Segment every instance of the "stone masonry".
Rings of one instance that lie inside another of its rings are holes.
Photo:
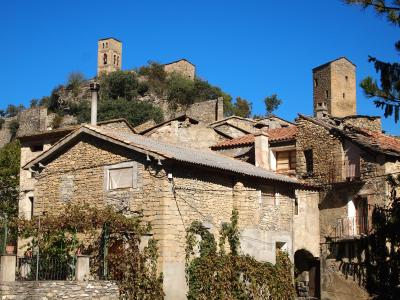
[[[99,207],[107,205],[111,205],[129,214],[141,211],[145,221],[151,222],[154,238],[158,240],[160,256],[159,266],[164,275],[164,289],[168,299],[184,299],[186,289],[185,276],[185,242],[186,228],[195,220],[199,220],[210,227],[211,232],[217,234],[223,221],[229,222],[233,207],[239,210],[239,226],[242,233],[242,251],[265,261],[275,262],[275,249],[277,244],[286,244],[290,256],[292,257],[293,204],[294,190],[289,187],[266,181],[251,180],[223,173],[181,164],[164,162],[162,166],[147,161],[144,155],[107,143],[100,143],[93,137],[85,137],[60,156],[47,164],[46,168],[36,177],[34,213],[49,212],[58,212],[67,202],[86,203]],[[105,183],[105,167],[130,161],[135,163],[137,172],[136,184],[134,188],[107,191],[104,187]],[[264,245],[260,249],[260,243]]]
[[[119,299],[119,291],[116,283],[108,281],[89,281],[85,282],[69,281],[16,281],[12,282],[0,282],[0,298],[3,300],[23,300],[27,299],[36,300],[65,299],[73,299],[108,300],[115,300]]]

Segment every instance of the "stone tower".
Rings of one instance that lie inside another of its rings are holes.
[[[98,40],[98,58],[97,75],[100,75],[100,73],[105,73],[107,74],[121,69],[122,63],[122,42],[114,38],[106,38]]]
[[[341,57],[313,69],[313,99],[314,117],[320,117],[326,114],[333,117],[343,117],[356,115],[356,76],[355,74],[356,66],[345,57]]]

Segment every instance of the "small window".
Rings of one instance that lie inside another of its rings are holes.
[[[345,76],[345,80],[348,81],[348,76]]]
[[[271,186],[264,186],[262,187],[261,188],[261,203],[263,206],[266,205],[277,205],[275,189],[275,187]]]
[[[43,145],[32,145],[34,146],[30,146],[30,150],[33,152],[39,152],[43,151]]]
[[[326,99],[328,99],[329,95],[329,91],[327,90],[326,89],[325,94]]]
[[[276,170],[279,171],[295,170],[296,168],[296,151],[279,151],[281,152],[276,152]]]
[[[342,94],[343,98],[344,100],[345,98],[345,93]]]
[[[113,63],[115,66],[116,62],[116,55],[114,55],[113,59]]]
[[[120,57],[118,55],[117,60],[117,66],[119,66],[119,61]]]
[[[103,41],[102,46],[104,50],[105,46],[104,42]]]
[[[276,246],[276,250],[277,252],[280,251],[288,252],[288,246],[286,242],[276,242],[275,245]]]
[[[137,175],[137,166],[135,162],[128,162],[119,164],[105,167],[105,190],[112,190],[136,187]]]
[[[107,63],[107,55],[108,54],[104,53],[103,58],[103,64],[106,65]]]
[[[30,205],[30,219],[32,219],[34,215],[34,197],[29,197]]]
[[[294,215],[298,215],[299,214],[299,210],[298,199],[297,194],[294,199],[295,200],[294,203]]]
[[[314,87],[318,87],[318,79],[314,79]]]
[[[132,184],[133,178],[133,172],[132,168],[122,168],[118,169],[110,169],[109,172],[109,190],[119,189],[122,188],[129,188],[133,186]]]
[[[106,42],[106,48],[108,48],[108,42]]]
[[[309,149],[304,151],[304,155],[306,163],[306,172],[310,174],[314,173],[313,172],[313,154],[312,149]]]

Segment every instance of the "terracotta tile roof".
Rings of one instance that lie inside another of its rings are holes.
[[[297,126],[288,126],[290,127],[285,127],[266,130],[269,137],[269,142],[274,142],[285,141],[294,139],[297,133]],[[224,141],[211,147],[213,149],[226,148],[242,146],[246,145],[250,145],[254,143],[254,134],[249,134],[238,138],[230,140]]]

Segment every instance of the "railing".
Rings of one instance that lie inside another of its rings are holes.
[[[369,227],[371,222],[370,221],[368,217],[360,216],[362,217],[349,217],[341,218],[337,219],[336,224],[336,237],[342,238],[349,237],[354,237],[363,235],[367,235],[369,232],[370,227]]]
[[[47,258],[41,257],[34,256],[30,257],[22,257],[18,258],[17,263],[17,280],[73,280],[75,273],[76,259],[75,257],[61,258]]]

